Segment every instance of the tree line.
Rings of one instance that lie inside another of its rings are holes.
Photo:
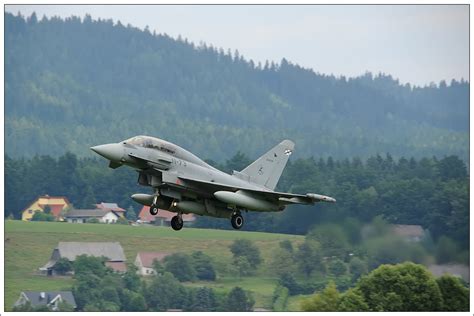
[[[436,240],[444,236],[450,238],[462,249],[469,249],[469,183],[466,165],[457,156],[448,156],[441,159],[435,158],[410,159],[402,158],[397,160],[388,155],[371,157],[364,161],[358,158],[341,160],[317,158],[290,160],[276,190],[299,193],[314,192],[330,195],[337,199],[337,204],[317,204],[313,206],[289,206],[284,212],[272,213],[245,212],[247,230],[301,234],[305,234],[317,223],[338,223],[345,219],[350,218],[362,223],[370,222],[375,216],[381,216],[390,223],[420,225]],[[141,207],[130,199],[131,194],[139,192],[150,193],[151,189],[137,185],[137,173],[127,168],[109,169],[104,159],[78,158],[70,152],[56,159],[49,156],[36,156],[30,159],[13,159],[7,156],[5,160],[5,217],[21,218],[21,211],[38,196],[43,194],[66,196],[76,208],[89,208],[100,202],[116,202],[135,216]],[[224,171],[241,170],[250,163],[250,158],[239,152],[223,164],[207,161]],[[231,229],[227,220],[199,216],[195,224],[200,227]]]
[[[346,239],[355,232],[346,232],[342,227],[321,225],[308,233],[303,243],[280,240],[279,247],[270,255],[270,275],[278,278],[271,300],[271,306],[274,311],[287,311],[289,297],[301,294],[308,295],[297,303],[305,311],[469,311],[469,290],[465,282],[452,275],[434,277],[421,263],[426,259],[427,237],[419,243],[398,240],[396,246],[384,244],[381,248],[371,242],[379,240],[392,240],[397,238],[382,219],[376,218],[370,225],[369,233],[356,242]],[[54,265],[57,272],[63,274],[74,271],[74,282],[72,288],[79,311],[165,311],[171,309],[181,309],[187,311],[251,311],[255,303],[252,293],[237,286],[227,291],[217,291],[212,283],[203,287],[190,286],[193,282],[201,280],[214,281],[230,275],[242,279],[248,276],[261,275],[259,267],[263,262],[259,248],[249,239],[236,239],[229,247],[232,257],[227,268],[217,275],[212,258],[199,250],[189,254],[180,252],[169,255],[162,262],[154,260],[153,265],[155,274],[144,278],[137,275],[137,268],[132,264],[128,265],[127,273],[119,274],[106,267],[104,257],[78,256],[73,263],[63,257]],[[14,307],[15,311],[36,311],[28,305]],[[71,306],[61,305],[60,311],[71,311]],[[37,311],[48,311],[44,307]]]
[[[103,143],[117,142],[135,135],[146,134],[163,138],[178,144],[201,156],[211,157],[220,161],[227,159],[238,149],[254,157],[271,145],[289,137],[297,143],[299,157],[317,156],[341,158],[357,156],[365,158],[378,152],[390,152],[397,157],[412,155],[418,158],[433,155],[455,154],[464,160],[468,160],[469,96],[469,83],[464,80],[438,83],[422,87],[402,84],[390,75],[366,73],[354,78],[337,77],[304,68],[285,59],[278,62],[255,63],[240,54],[204,43],[196,44],[187,40],[136,28],[116,21],[74,16],[66,19],[15,15],[5,13],[5,152],[12,157],[33,157],[36,153],[57,157],[69,151],[79,156],[93,156],[86,148]]]
[[[391,311],[402,311],[406,312],[423,311],[469,311],[469,289],[465,287],[459,279],[450,275],[446,275],[436,278],[423,266],[407,262],[402,264],[392,265],[382,265],[358,281],[356,286],[342,293],[337,290],[335,283],[331,281],[323,290],[302,302],[302,310],[307,311],[319,311],[323,312],[336,311],[346,312],[351,311],[374,311],[378,312]]]

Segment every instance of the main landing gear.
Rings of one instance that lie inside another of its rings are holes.
[[[171,222],[171,226],[173,230],[178,231],[182,229],[184,223],[181,214],[179,214],[173,217],[172,216]]]
[[[236,212],[232,215],[231,219],[231,223],[234,229],[238,229],[242,228],[243,224],[244,224],[244,220],[240,212]]]

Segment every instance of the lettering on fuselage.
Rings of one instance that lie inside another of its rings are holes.
[[[187,164],[185,160],[178,159],[174,158],[172,158],[172,162],[176,165],[187,167]]]

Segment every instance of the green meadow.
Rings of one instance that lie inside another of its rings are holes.
[[[303,236],[254,232],[201,229],[185,227],[182,231],[177,232],[168,227],[138,226],[94,224],[76,224],[53,222],[27,222],[6,220],[5,225],[5,289],[4,293],[5,309],[10,310],[22,290],[40,291],[69,290],[74,280],[70,277],[50,277],[38,275],[38,268],[44,265],[49,259],[53,250],[57,245],[59,241],[117,241],[122,245],[128,262],[134,262],[137,252],[142,251],[181,252],[190,253],[194,251],[201,250],[213,258],[218,275],[216,282],[202,282],[186,283],[186,286],[206,286],[211,287],[218,291],[227,291],[236,285],[252,292],[256,302],[255,307],[270,309],[272,296],[277,280],[271,272],[271,259],[273,251],[279,247],[279,242],[283,240],[290,240],[296,245],[303,241]],[[253,276],[240,278],[233,274],[231,269],[232,255],[229,249],[230,244],[236,239],[251,239],[260,250],[263,262]],[[292,310],[298,310],[297,304],[292,304]]]

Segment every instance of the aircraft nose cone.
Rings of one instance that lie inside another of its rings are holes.
[[[103,144],[105,145],[100,145],[89,148],[98,154],[112,161],[119,161],[122,159],[123,155],[123,149],[121,144]]]

